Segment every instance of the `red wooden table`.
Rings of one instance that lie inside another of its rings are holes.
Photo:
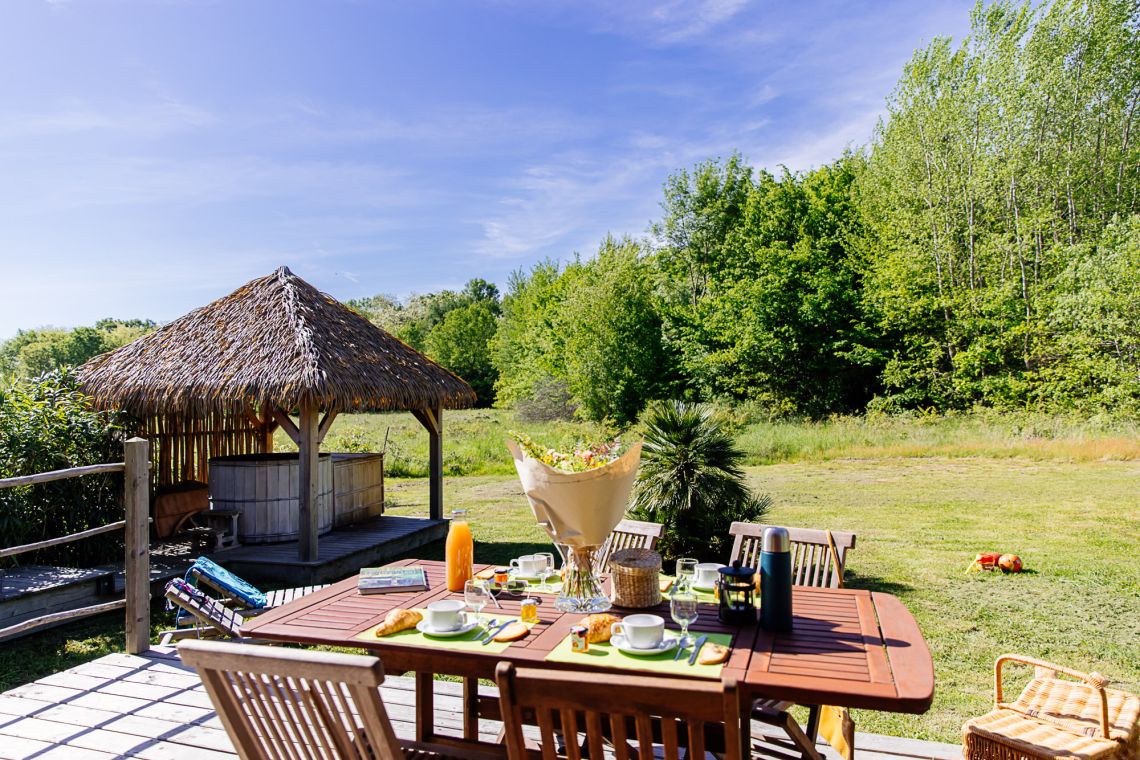
[[[933,699],[933,666],[927,646],[913,617],[894,596],[862,590],[796,588],[794,592],[795,627],[789,634],[770,634],[757,626],[729,627],[718,622],[715,605],[701,605],[699,620],[690,627],[693,632],[724,632],[733,636],[732,652],[722,674],[734,677],[745,697],[789,699],[802,704],[823,704],[906,713],[925,713]],[[433,673],[464,677],[464,739],[477,741],[478,717],[498,718],[497,699],[477,696],[477,678],[493,679],[497,662],[510,661],[523,666],[603,672],[623,672],[617,669],[592,667],[587,659],[580,663],[547,662],[546,655],[563,640],[582,614],[555,612],[548,594],[540,608],[541,622],[524,638],[498,653],[424,647],[381,638],[364,642],[355,636],[382,622],[390,608],[419,607],[449,596],[463,598],[446,590],[443,562],[404,560],[393,565],[423,565],[431,587],[428,591],[367,595],[357,593],[355,576],[245,622],[242,634],[268,640],[370,649],[381,657],[388,673],[416,673],[417,740],[433,740]],[[486,609],[501,618],[519,614],[519,597],[499,596],[503,609]],[[669,619],[668,602],[655,611]]]

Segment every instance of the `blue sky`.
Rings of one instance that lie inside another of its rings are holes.
[[[85,0],[7,0],[0,12],[0,245],[0,338],[26,326],[89,324],[102,317],[171,319],[283,264],[341,300],[383,292],[399,296],[457,287],[476,275],[504,285],[509,272],[543,258],[591,254],[605,233],[641,235],[658,215],[662,183],[673,170],[738,150],[756,167],[806,169],[867,141],[889,93],[912,50],[943,34],[959,38],[967,32],[970,0],[624,2],[620,0],[460,2]]]

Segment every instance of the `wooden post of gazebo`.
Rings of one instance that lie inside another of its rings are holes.
[[[299,528],[300,536],[298,552],[299,558],[304,561],[316,561],[318,557],[318,521],[319,467],[318,412],[314,405],[307,403],[300,409],[299,474]]]
[[[429,518],[437,520],[443,518],[442,432],[442,405],[420,410],[413,410],[413,413],[429,433]]]

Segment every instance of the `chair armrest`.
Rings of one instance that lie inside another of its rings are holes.
[[[1009,708],[1011,706],[1003,701],[1002,680],[1002,666],[1007,662],[1014,662],[1028,665],[1064,674],[1083,682],[1095,691],[1099,700],[1101,731],[1102,738],[1109,738],[1108,704],[1105,691],[1110,681],[1099,674],[1095,673],[1088,674],[1046,661],[1034,658],[1011,654],[1002,654],[995,662],[994,682],[995,686],[995,708]]]

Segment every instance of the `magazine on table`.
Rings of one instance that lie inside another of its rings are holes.
[[[424,569],[418,566],[399,568],[361,568],[358,580],[358,591],[363,594],[377,594],[395,592],[423,591],[429,589]]]

